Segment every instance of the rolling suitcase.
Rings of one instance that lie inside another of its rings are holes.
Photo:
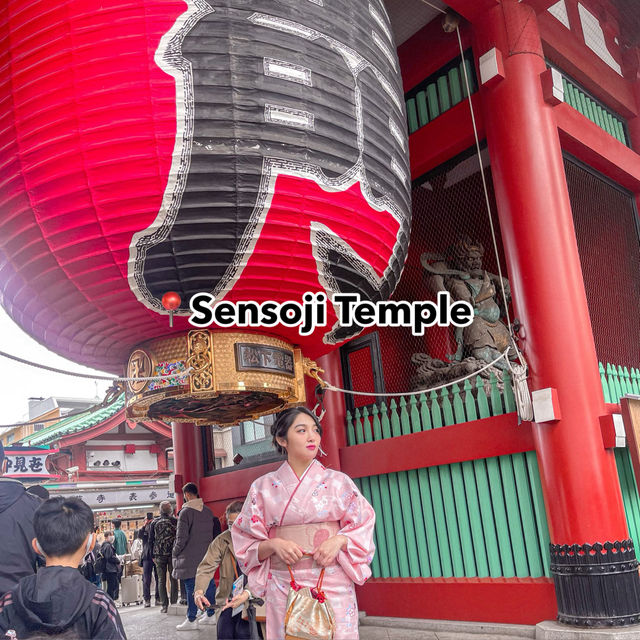
[[[131,563],[124,561],[124,570],[120,585],[120,601],[123,606],[127,606],[131,604],[141,604],[143,601],[142,576],[138,574],[134,574],[132,571]]]

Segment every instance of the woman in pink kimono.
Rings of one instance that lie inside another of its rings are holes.
[[[286,565],[291,565],[297,585],[312,587],[316,585],[321,568],[326,567],[322,589],[334,610],[336,626],[335,640],[358,639],[358,613],[354,583],[362,585],[371,574],[369,566],[375,550],[373,539],[375,512],[349,477],[342,473],[324,467],[315,457],[320,449],[322,429],[315,415],[303,406],[281,412],[272,426],[271,431],[276,448],[288,457],[279,469],[254,480],[243,507],[232,528],[233,545],[241,568],[248,577],[248,586],[251,594],[265,598],[267,640],[283,640],[285,611],[291,578]]]

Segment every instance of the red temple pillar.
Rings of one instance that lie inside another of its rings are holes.
[[[485,77],[481,92],[499,218],[516,313],[523,326],[522,348],[529,365],[531,390],[556,388],[561,412],[561,419],[533,426],[552,544],[552,570],[558,598],[559,619],[564,622],[587,625],[628,624],[640,620],[640,587],[637,570],[625,572],[617,565],[606,579],[600,569],[608,554],[593,553],[569,546],[599,543],[618,543],[629,538],[613,452],[604,449],[599,419],[606,412],[577,246],[558,133],[552,108],[543,98],[540,75],[547,70],[534,9],[515,0],[505,0],[474,23],[478,57],[495,48],[505,68],[491,79]],[[627,570],[636,562],[632,547],[615,556],[631,562]],[[620,593],[619,589],[631,591],[627,602],[609,594]],[[585,575],[584,564],[598,564]]]
[[[182,506],[182,486],[188,482],[194,482],[199,486],[200,481],[204,474],[204,465],[201,429],[192,423],[171,422],[174,453],[175,492],[178,509]]]
[[[340,470],[339,449],[346,446],[346,411],[343,397],[341,393],[328,391],[324,397],[324,406],[326,413],[322,421],[323,433],[321,445],[327,455],[317,457],[320,462],[331,469]],[[317,359],[318,366],[325,371],[319,377],[334,385],[342,388],[342,373],[339,348]],[[306,381],[307,406],[312,409],[316,403],[314,396],[314,390],[317,383],[307,376]]]

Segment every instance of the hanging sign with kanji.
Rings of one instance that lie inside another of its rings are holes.
[[[50,455],[58,453],[60,449],[45,449],[18,447],[5,447],[4,452],[7,459],[7,467],[4,477],[21,479],[26,478],[58,478],[58,474],[51,474],[47,469],[45,463],[46,458]]]

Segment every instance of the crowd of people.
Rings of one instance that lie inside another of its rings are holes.
[[[225,510],[226,530],[221,532],[221,522],[204,503],[194,482],[183,486],[184,503],[176,518],[171,502],[161,502],[159,516],[150,513],[136,536],[141,545],[136,555],[141,569],[144,606],[151,606],[152,576],[156,585],[155,602],[164,614],[177,600],[181,584],[188,614],[177,630],[199,629],[216,622],[218,640],[249,639],[264,635],[245,613],[264,598],[266,618],[266,640],[282,640],[285,636],[285,617],[290,584],[313,586],[324,575],[323,598],[328,598],[335,616],[334,640],[358,639],[358,615],[354,583],[361,584],[369,577],[374,548],[373,531],[375,516],[372,508],[345,474],[325,468],[317,459],[323,430],[316,416],[304,407],[284,410],[272,425],[273,444],[288,459],[276,470],[253,482],[246,499],[232,502]],[[106,531],[99,548],[92,510],[79,498],[56,497],[45,500],[26,491],[21,482],[3,476],[7,463],[0,443],[0,529],[14,552],[0,556],[0,633],[17,640],[44,637],[126,639],[117,607],[124,560],[132,550],[118,521],[114,521],[114,531]],[[217,588],[213,577],[217,570],[219,577]]]

